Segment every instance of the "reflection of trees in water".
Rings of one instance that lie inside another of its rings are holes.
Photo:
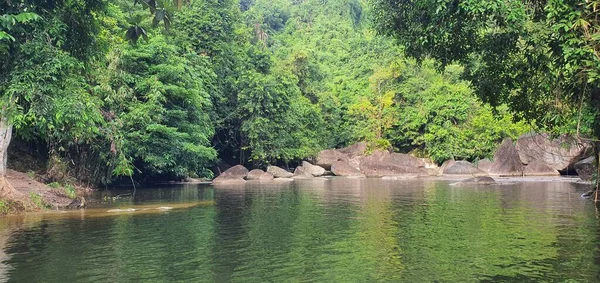
[[[447,183],[420,180],[400,181],[336,179],[331,181],[302,181],[272,185],[252,184],[237,188],[187,188],[172,190],[166,188],[154,195],[172,200],[215,198],[215,206],[201,206],[157,214],[128,214],[97,218],[49,218],[37,214],[38,219],[0,223],[0,245],[5,259],[0,269],[13,268],[7,275],[19,282],[99,280],[103,281],[176,280],[234,281],[403,281],[412,282],[435,281],[510,280],[560,280],[565,278],[593,281],[600,270],[595,262],[600,233],[593,204],[580,199],[571,184],[557,183],[525,183],[505,186],[465,187],[449,187]]]

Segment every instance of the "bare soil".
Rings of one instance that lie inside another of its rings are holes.
[[[66,194],[63,188],[52,188],[45,184],[37,181],[24,173],[8,169],[5,182],[8,183],[8,187],[3,188],[0,198],[11,206],[10,210],[5,212],[34,211],[44,209],[59,209],[64,208],[73,201]]]

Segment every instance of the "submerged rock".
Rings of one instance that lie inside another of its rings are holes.
[[[564,135],[558,138],[554,139],[547,134],[538,134],[534,133],[521,136],[517,141],[516,148],[523,164],[528,164],[536,160],[542,161],[549,166],[559,171],[572,169],[575,163],[591,154],[592,146],[588,143],[575,138],[569,137]]]
[[[523,172],[523,166],[519,157],[519,154],[516,149],[511,139],[507,137],[503,142],[497,150],[494,156],[494,161],[489,169],[488,173],[495,175],[510,176],[522,176]]]
[[[450,184],[453,185],[459,186],[464,185],[489,185],[496,184],[496,182],[492,177],[486,176],[477,176],[479,177],[470,178],[456,183]]]
[[[268,166],[267,168],[267,172],[271,174],[276,178],[290,178],[295,175],[294,174],[282,168],[275,166]]]
[[[84,197],[77,197],[68,205],[65,207],[68,209],[80,209],[85,208],[86,204],[86,201]]]
[[[112,212],[110,213],[117,212],[134,212],[137,210],[133,208],[128,208],[126,209],[111,209],[106,212]]]

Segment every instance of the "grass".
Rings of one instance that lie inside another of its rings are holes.
[[[54,188],[60,188],[61,186],[61,184],[57,182],[52,182],[48,184],[49,187]]]
[[[3,200],[0,200],[0,215],[7,215],[10,210],[10,204],[7,202]]]
[[[32,192],[31,191],[29,195],[32,202],[33,202],[35,206],[41,209],[43,209],[47,208],[47,205],[43,200],[41,196],[41,195]]]
[[[76,197],[76,191],[73,185],[67,184],[64,188],[64,193],[65,191],[66,196],[72,199],[75,199]]]

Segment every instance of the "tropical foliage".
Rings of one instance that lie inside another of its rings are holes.
[[[146,179],[212,176],[211,167],[218,162],[256,166],[292,163],[313,156],[322,149],[366,141],[374,148],[385,148],[427,155],[440,162],[448,158],[475,159],[490,156],[503,137],[515,137],[529,129],[529,124],[518,122],[509,109],[525,108],[531,113],[545,113],[555,85],[565,80],[543,75],[546,70],[553,71],[549,53],[556,41],[563,50],[574,50],[564,54],[572,71],[559,74],[579,78],[584,74],[587,85],[573,84],[559,89],[595,91],[594,51],[597,31],[591,14],[583,13],[576,25],[559,24],[567,10],[557,9],[546,16],[531,16],[543,10],[518,4],[489,6],[480,1],[455,7],[447,3],[436,6],[420,1],[400,1],[403,13],[388,7],[392,1],[373,1],[371,6],[357,0],[281,0],[109,1],[95,0],[51,1],[19,1],[1,2],[0,35],[0,92],[3,103],[3,115],[15,128],[15,143],[42,149],[54,182],[68,175],[89,183],[108,183],[120,177]],[[451,21],[467,16],[478,20],[471,25],[436,28],[414,21],[422,16]],[[594,117],[591,99],[583,99],[581,132],[592,130]],[[561,112],[579,116],[578,109],[565,104]],[[542,28],[542,21],[552,21],[554,31]],[[529,62],[537,62],[528,74],[518,67],[530,66]],[[384,35],[376,34],[375,29],[396,37],[402,44]],[[584,11],[595,12],[596,6],[584,6]],[[429,36],[415,38],[420,32]],[[404,52],[419,59],[409,59]]]

